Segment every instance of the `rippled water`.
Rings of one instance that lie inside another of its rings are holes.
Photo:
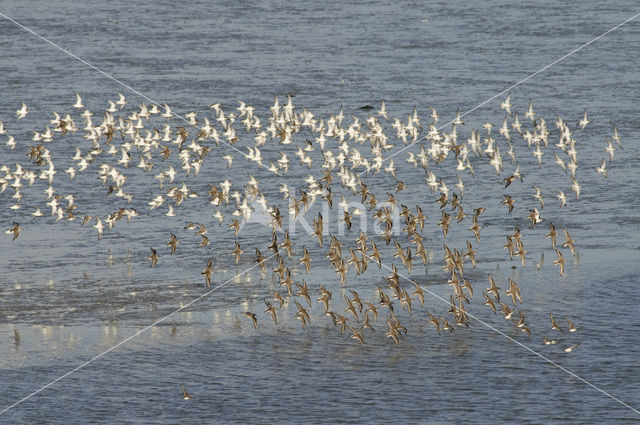
[[[71,181],[65,173],[77,146],[86,152],[92,146],[79,132],[50,143],[58,172],[54,184],[59,194],[74,193],[78,207],[76,221],[30,217],[35,205],[43,205],[43,181],[23,190],[23,209],[10,211],[12,188],[0,194],[0,221],[4,230],[17,220],[23,229],[15,242],[2,233],[0,240],[0,409],[4,409],[206,292],[201,272],[210,256],[215,258],[214,284],[229,283],[1,415],[0,422],[13,423],[329,423],[460,423],[617,423],[637,421],[639,415],[479,322],[439,337],[423,310],[445,317],[448,305],[431,296],[410,315],[395,301],[399,318],[409,331],[397,348],[385,335],[384,316],[365,332],[366,348],[336,331],[316,300],[320,284],[332,290],[338,312],[349,289],[374,302],[376,289],[390,273],[371,264],[365,275],[356,277],[352,267],[344,288],[325,259],[326,250],[298,228],[292,238],[296,259],[306,245],[314,258],[309,276],[296,264],[294,279],[308,281],[313,302],[311,326],[302,331],[292,301],[280,309],[277,327],[264,312],[263,298],[282,287],[257,269],[235,277],[253,265],[255,246],[267,255],[271,229],[257,222],[246,224],[237,238],[245,253],[236,267],[230,254],[236,239],[231,228],[215,225],[206,190],[228,178],[238,190],[252,173],[269,199],[280,198],[279,183],[300,188],[308,174],[321,177],[321,158],[316,149],[311,170],[300,167],[294,151],[313,135],[300,134],[290,146],[268,143],[261,149],[267,163],[285,150],[293,162],[289,173],[280,179],[237,156],[228,171],[221,157],[231,152],[223,145],[208,153],[198,176],[176,178],[201,195],[176,208],[176,217],[165,217],[166,206],[150,211],[147,204],[160,190],[152,176],[167,167],[159,161],[149,175],[133,166],[123,171],[134,199],[129,206],[100,187],[95,165]],[[427,106],[436,106],[444,123],[463,113],[640,11],[633,2],[528,5],[511,2],[341,4],[274,2],[193,2],[177,7],[171,3],[87,2],[2,3],[0,11],[179,114],[195,111],[214,118],[208,106],[219,101],[228,112],[242,100],[252,105],[265,124],[274,94],[327,119],[342,106],[348,123],[353,115],[365,122],[368,113],[360,107],[386,101],[389,114],[403,119],[417,106],[424,122],[429,122]],[[640,243],[638,172],[638,22],[632,21],[511,91],[513,107],[523,119],[530,98],[552,132],[556,113],[568,121],[577,140],[581,200],[575,200],[567,177],[553,162],[554,131],[540,168],[522,140],[514,144],[525,183],[514,182],[508,191],[518,201],[512,216],[500,202],[506,192],[500,181],[514,168],[505,157],[505,170],[499,178],[486,163],[477,162],[475,179],[465,171],[465,212],[483,206],[477,269],[464,269],[476,288],[468,312],[636,409],[640,406],[637,317]],[[80,92],[96,121],[119,91],[127,96],[129,112],[146,100],[6,20],[1,20],[0,119],[19,144],[11,151],[0,136],[0,163],[34,168],[24,156],[34,130],[41,131],[55,112],[73,113],[74,92]],[[424,184],[424,172],[407,164],[405,152],[395,158],[398,176],[408,187],[397,196],[407,206],[421,205],[428,218],[423,234],[431,266],[399,271],[446,300],[452,292],[442,268],[442,244],[465,251],[470,216],[443,240],[436,197]],[[521,286],[532,340],[481,303],[488,272],[504,287],[509,276]],[[579,250],[576,258],[566,251],[567,269],[560,277],[546,233],[549,221],[571,233]],[[121,221],[99,241],[93,228],[81,225],[82,215],[106,215],[121,207],[136,208],[141,215],[128,223]],[[500,97],[467,116],[458,131],[461,142],[488,121],[501,125]],[[606,181],[596,173],[615,122],[625,150],[617,150]],[[528,253],[525,268],[501,247],[516,225],[521,228]],[[386,173],[362,176],[380,201],[395,190],[395,181]],[[534,183],[546,194],[542,223],[531,230],[524,216],[538,203],[532,197]],[[568,315],[580,329],[574,334],[561,336],[548,328],[550,311],[565,326]],[[212,245],[199,249],[200,236],[184,228],[188,221],[205,223]],[[451,157],[440,166],[431,165],[452,189],[457,179]],[[583,132],[574,127],[586,107],[592,122]],[[383,263],[398,265],[393,244],[383,250]],[[172,231],[181,241],[174,256],[166,245]],[[559,188],[569,195],[568,205],[561,209],[554,195]],[[260,326],[255,331],[243,311],[258,312]],[[159,251],[158,266],[148,267],[149,246]],[[332,233],[339,232],[336,212],[326,213]],[[31,112],[23,121],[14,116],[23,101]],[[543,335],[561,339],[555,347],[541,344]],[[184,385],[194,398],[184,402],[179,385]],[[253,141],[242,138],[235,146],[244,151]],[[369,237],[384,245],[367,220]],[[561,348],[580,342],[571,354]],[[168,162],[179,168],[175,153]],[[349,194],[333,183],[335,193]]]

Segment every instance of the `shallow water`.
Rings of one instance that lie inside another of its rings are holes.
[[[522,141],[515,147],[525,183],[514,182],[508,191],[518,201],[512,216],[500,202],[505,191],[500,181],[514,169],[505,157],[505,170],[499,178],[486,163],[478,163],[475,179],[465,172],[465,212],[484,205],[476,267],[465,269],[476,291],[468,312],[513,340],[472,319],[471,326],[438,336],[423,310],[444,316],[449,306],[430,294],[411,316],[396,303],[396,311],[408,332],[397,348],[387,337],[384,314],[365,335],[366,346],[336,331],[316,301],[319,284],[332,290],[336,310],[351,288],[372,302],[389,271],[371,265],[362,277],[351,270],[344,288],[324,257],[327,250],[299,229],[291,234],[296,259],[305,244],[313,257],[311,274],[296,264],[293,279],[308,281],[313,302],[311,325],[303,332],[291,301],[280,310],[277,327],[264,312],[263,298],[281,287],[255,269],[234,278],[253,265],[255,246],[267,256],[271,230],[256,220],[242,228],[237,239],[246,253],[236,267],[230,253],[236,239],[226,223],[218,228],[207,201],[208,184],[229,179],[238,190],[252,173],[269,199],[279,197],[279,183],[299,188],[308,174],[322,176],[318,150],[311,171],[299,166],[294,153],[305,137],[286,147],[270,142],[261,149],[268,164],[285,148],[293,162],[288,174],[280,179],[237,156],[230,170],[220,165],[229,148],[213,146],[198,176],[176,178],[202,195],[176,208],[176,218],[165,217],[166,206],[150,211],[147,204],[158,192],[157,181],[134,166],[124,171],[134,199],[130,205],[103,194],[95,165],[71,181],[65,173],[77,145],[84,151],[92,146],[80,133],[51,142],[58,173],[54,184],[59,194],[74,193],[78,207],[76,221],[31,218],[34,205],[44,205],[40,180],[24,190],[23,209],[10,212],[12,188],[0,194],[0,222],[5,230],[16,220],[24,228],[16,242],[1,234],[0,341],[0,411],[206,293],[202,271],[209,257],[215,257],[214,285],[224,286],[6,412],[0,418],[5,423],[265,423],[389,422],[452,423],[620,423],[637,421],[638,414],[523,348],[516,340],[636,409],[640,406],[637,318],[640,240],[637,131],[638,57],[635,53],[639,24],[634,20],[511,91],[513,107],[523,121],[529,98],[552,131],[556,113],[574,128],[586,107],[592,122],[583,132],[575,128],[582,193],[579,201],[568,188],[570,181],[553,162],[553,135],[540,169]],[[226,2],[192,2],[177,9],[171,3],[86,2],[3,3],[1,11],[177,113],[197,112],[213,117],[207,106],[219,101],[228,112],[241,100],[253,105],[264,124],[275,94],[326,118],[342,106],[346,116],[368,117],[360,107],[386,101],[390,115],[404,118],[417,106],[424,122],[428,122],[428,106],[436,106],[443,124],[531,74],[635,14],[634,2],[589,3],[561,7],[550,1],[533,7],[512,2],[460,3],[379,3],[356,5]],[[75,91],[95,113],[121,92],[127,96],[129,112],[145,100],[6,20],[1,20],[0,118],[19,145],[9,151],[0,135],[0,163],[31,168],[24,154],[34,129],[42,130],[55,111],[72,113]],[[442,271],[442,243],[462,251],[471,235],[469,218],[443,239],[435,195],[424,186],[424,173],[405,162],[405,153],[395,157],[398,175],[408,186],[398,197],[407,206],[421,205],[428,218],[423,232],[425,247],[433,251],[429,266],[399,271],[446,300],[452,292]],[[504,287],[509,276],[521,286],[532,340],[481,304],[488,272]],[[560,277],[547,234],[549,221],[571,233],[579,251],[575,258],[566,249],[567,271]],[[93,228],[81,225],[83,214],[107,215],[122,206],[139,210],[140,217],[119,223],[99,241]],[[500,97],[465,117],[459,141],[487,121],[501,124]],[[606,181],[596,173],[615,122],[625,150],[617,150]],[[501,247],[516,225],[521,227],[528,255],[525,268]],[[532,197],[534,183],[546,194],[543,222],[531,230],[524,216],[538,203]],[[386,173],[362,177],[380,200],[395,189],[395,181]],[[199,236],[183,227],[189,221],[206,223],[212,245],[198,249]],[[561,335],[549,330],[550,311],[564,327],[568,315],[580,329],[575,334]],[[367,220],[367,233],[382,247],[384,264],[399,263]],[[434,168],[452,189],[457,179],[449,161]],[[166,245],[172,231],[181,242],[172,257]],[[337,214],[324,212],[332,232],[340,232]],[[32,110],[23,121],[14,117],[22,101]],[[158,266],[148,267],[149,246],[159,251]],[[255,331],[242,312],[255,311],[260,325]],[[559,188],[570,198],[562,210],[554,196]],[[560,339],[556,346],[541,345],[543,335]],[[182,401],[180,384],[188,389],[194,399]],[[235,146],[245,151],[251,140],[242,140]],[[316,205],[309,214],[309,224],[320,209]],[[561,348],[580,342],[571,354]],[[158,161],[152,175],[166,167]],[[535,266],[544,251],[544,265]]]

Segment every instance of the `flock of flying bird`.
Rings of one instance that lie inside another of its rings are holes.
[[[0,134],[7,138],[4,149],[21,149],[29,163],[0,164],[0,198],[8,201],[12,223],[5,232],[17,241],[26,219],[32,225],[48,216],[93,226],[99,239],[122,220],[161,212],[169,218],[189,213],[188,205],[204,198],[217,234],[231,229],[234,239],[231,257],[218,247],[209,247],[210,223],[187,222],[184,229],[200,236],[199,249],[217,249],[216,254],[203,260],[202,279],[210,289],[217,265],[249,263],[272,275],[281,288],[263,299],[264,309],[242,313],[256,329],[265,321],[282,322],[283,305],[293,302],[303,330],[311,323],[314,303],[342,335],[346,333],[363,347],[380,318],[385,317],[386,337],[399,346],[408,329],[401,323],[402,313],[418,315],[439,334],[470,326],[472,317],[468,311],[475,293],[482,292],[483,305],[531,338],[532,331],[522,308],[523,295],[518,283],[509,277],[503,285],[490,273],[486,289],[467,272],[477,264],[475,244],[480,244],[484,207],[471,208],[463,197],[478,169],[493,170],[504,190],[525,182],[515,150],[525,150],[539,167],[550,166],[542,160],[551,152],[555,163],[566,175],[566,186],[579,200],[582,186],[577,179],[578,149],[571,124],[556,116],[554,137],[546,121],[535,113],[532,101],[522,120],[507,98],[500,104],[506,115],[496,133],[488,121],[462,141],[457,132],[464,124],[459,111],[446,132],[434,107],[425,123],[415,108],[405,120],[389,116],[383,101],[379,109],[364,107],[369,116],[362,122],[356,115],[347,120],[342,110],[325,118],[293,105],[291,96],[283,106],[276,97],[265,122],[256,115],[255,108],[242,102],[229,110],[218,104],[210,105],[210,112],[175,115],[168,106],[140,104],[126,111],[127,99],[121,93],[98,117],[85,106],[80,94],[67,112],[53,113],[48,124],[31,133],[29,142],[0,121]],[[452,291],[447,312],[439,314],[425,309],[425,288],[408,277],[417,269],[426,270],[434,254],[424,241],[440,231],[442,240],[442,270]],[[285,221],[317,207],[316,201],[338,211],[347,233],[330,233],[329,219],[318,212],[311,227],[311,239],[290,234]],[[239,232],[258,207],[269,216],[270,244],[251,248],[248,254],[242,249]],[[563,242],[552,222],[546,232],[559,274],[565,273],[565,254],[576,255],[575,241],[566,229],[562,229]],[[328,262],[317,267],[333,269],[340,282],[341,298],[322,285],[313,285],[298,277],[323,259]],[[369,299],[348,287],[352,268],[356,276],[365,274],[370,264],[376,266],[385,278]],[[545,200],[541,186],[533,185],[530,198],[517,200],[529,206],[524,225],[534,230],[542,221]],[[182,245],[176,229],[166,234],[166,247],[151,247],[147,259],[151,267],[161,266],[165,253],[171,257]],[[507,233],[504,247],[509,258],[517,257],[524,268],[528,254],[520,226]],[[605,179],[615,151],[623,148],[615,124],[603,146],[605,156],[595,171]],[[92,187],[90,197],[58,192],[83,175],[97,175],[102,186]],[[215,167],[235,168],[224,181],[190,184],[210,162]],[[230,180],[244,178],[249,163],[271,182],[280,182],[279,195],[268,195],[252,174],[239,185]],[[393,189],[381,195],[367,185],[368,177],[382,172]],[[352,225],[363,215],[375,220],[384,231],[372,236]],[[463,250],[448,245],[447,236],[453,227],[470,232]],[[402,203],[403,190],[424,188],[423,203],[412,208]],[[549,331],[562,335],[578,330],[567,316],[565,325],[558,323],[551,313]],[[512,215],[517,201],[512,193],[499,202],[507,215]],[[91,197],[98,198],[95,189],[114,200],[93,207]],[[43,185],[42,196],[22,197],[35,183]],[[24,102],[16,112],[17,120],[28,119],[31,110]],[[555,192],[560,209],[570,200],[564,190]],[[291,187],[282,180],[291,170],[300,187]],[[412,168],[424,171],[425,183],[407,174]],[[590,124],[586,110],[576,126],[582,131]],[[561,341],[551,335],[541,338],[547,346]],[[400,152],[409,166],[396,167]],[[313,163],[322,163],[317,175],[311,175]],[[424,211],[437,210],[437,217],[431,220]],[[132,176],[143,183],[127,184],[127,180]],[[103,214],[96,211],[106,206],[113,209]],[[575,343],[563,349],[569,353],[579,344]],[[394,154],[392,148],[400,144],[405,147]],[[61,174],[57,163],[69,165]]]

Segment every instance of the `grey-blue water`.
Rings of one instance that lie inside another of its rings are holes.
[[[311,324],[302,330],[293,297],[278,311],[278,326],[266,312],[263,298],[286,291],[272,275],[273,257],[264,276],[255,265],[255,248],[270,256],[271,229],[254,219],[235,236],[230,227],[235,201],[219,208],[226,217],[219,227],[207,191],[227,179],[240,193],[252,174],[270,203],[287,215],[279,184],[307,191],[307,175],[324,176],[317,134],[301,131],[288,146],[271,139],[261,148],[265,167],[259,168],[228,147],[212,143],[197,177],[182,170],[176,144],[167,162],[155,151],[149,173],[137,167],[143,148],[132,147],[130,168],[119,166],[121,135],[113,139],[118,155],[109,155],[104,136],[93,162],[71,180],[66,172],[78,147],[85,156],[92,148],[73,94],[79,92],[96,125],[121,91],[129,103],[118,113],[124,120],[148,101],[4,18],[0,19],[0,117],[8,133],[0,136],[1,176],[22,168],[39,173],[44,167],[29,162],[28,147],[41,143],[50,151],[57,173],[52,184],[58,195],[75,194],[75,221],[51,218],[43,179],[23,180],[18,203],[11,178],[0,198],[0,225],[4,232],[18,222],[22,230],[17,239],[0,233],[0,410],[8,407],[207,292],[202,272],[209,258],[214,258],[213,292],[0,415],[0,423],[579,423],[632,423],[640,416],[604,393],[640,409],[638,289],[640,249],[638,117],[640,23],[633,20],[512,90],[511,100],[525,128],[534,129],[524,115],[530,101],[551,132],[539,167],[525,141],[512,130],[514,151],[524,178],[505,189],[502,179],[515,170],[498,130],[504,117],[503,96],[468,114],[457,130],[459,144],[488,121],[503,157],[504,169],[498,177],[486,159],[469,155],[476,172],[457,171],[453,152],[438,166],[430,157],[429,168],[453,190],[459,174],[466,186],[462,205],[468,217],[443,238],[437,192],[428,190],[424,171],[406,162],[409,152],[420,153],[419,143],[394,158],[397,176],[408,187],[397,194],[398,205],[421,206],[427,218],[422,235],[430,257],[427,269],[416,256],[410,273],[374,231],[373,211],[363,211],[368,236],[381,248],[382,262],[447,300],[453,292],[443,268],[443,244],[464,254],[469,239],[477,251],[477,268],[465,261],[465,274],[475,289],[466,311],[479,319],[438,336],[425,311],[455,323],[448,304],[427,293],[423,308],[414,294],[412,315],[394,298],[395,313],[407,330],[398,347],[387,337],[386,308],[381,306],[374,330],[364,329],[365,347],[336,329],[318,301],[320,284],[333,292],[332,308],[358,327],[344,307],[350,289],[374,303],[390,272],[371,263],[360,277],[350,265],[345,286],[327,262],[328,233],[322,247],[299,226],[291,234],[294,258],[283,258],[295,281],[309,283]],[[290,93],[297,112],[305,108],[326,122],[343,107],[345,130],[356,116],[363,125],[385,99],[389,115],[405,121],[416,105],[427,135],[431,105],[439,111],[441,125],[472,108],[639,12],[637,2],[466,2],[377,2],[351,5],[317,2],[156,2],[0,2],[1,12],[180,115],[195,111],[223,132],[209,105],[219,102],[227,115],[242,101],[252,106],[266,128],[275,94],[284,105]],[[509,321],[482,304],[489,272],[496,278],[506,303],[509,277],[520,285],[530,339],[516,327],[517,314]],[[576,140],[581,197],[576,200],[569,177],[554,162],[553,152],[568,160],[557,147],[556,114],[566,120]],[[343,193],[349,203],[360,201],[333,176],[334,210],[324,212],[329,231],[342,241],[345,259],[359,232],[359,217],[351,232],[341,231],[337,207]],[[168,202],[151,211],[147,202],[183,182],[198,195],[175,207],[176,217],[166,217]],[[32,141],[33,131],[43,132],[55,113],[72,115],[79,130],[46,142]],[[101,164],[109,164],[128,178],[124,189],[134,196],[130,204],[106,191],[98,177]],[[561,277],[547,233],[552,221],[561,236],[565,228],[576,241],[577,256],[561,246],[567,266]],[[98,239],[94,220],[82,226],[84,215],[105,217],[123,207],[139,211],[129,224],[125,217]],[[392,175],[384,171],[360,176],[381,203],[397,187]],[[527,252],[525,267],[502,247],[518,225]],[[292,162],[288,173],[279,177],[265,169],[285,152]],[[295,153],[309,138],[313,143],[311,169],[301,164]],[[199,249],[200,236],[185,227],[191,221],[205,224],[211,245]],[[610,162],[605,147],[615,122],[622,141]],[[255,142],[236,120],[237,148],[245,152]],[[479,217],[480,243],[469,230],[473,208],[487,208]],[[173,184],[153,178],[171,164],[179,172]],[[392,148],[384,158],[403,147],[389,123],[383,123]],[[309,275],[298,262],[304,244],[313,258]],[[174,117],[167,123],[188,129],[187,147],[198,131]],[[537,206],[543,221],[532,229],[526,215]],[[500,202],[506,193],[517,199],[513,214]],[[145,128],[161,130],[166,120],[155,115]],[[236,239],[244,251],[237,266],[231,253]],[[591,123],[582,131],[576,126],[586,107]],[[606,156],[609,176],[605,179],[595,171]],[[544,192],[545,209],[533,197],[535,184]],[[172,232],[180,240],[174,256],[167,245]],[[258,314],[257,331],[243,314],[247,310]],[[324,203],[320,198],[308,214],[309,225]],[[150,246],[160,254],[156,267],[149,267]],[[549,329],[551,312],[566,334]],[[325,148],[338,154],[339,142],[329,137]],[[19,121],[15,115],[24,101],[30,113]],[[556,190],[567,193],[567,205],[561,209]],[[371,158],[369,141],[354,146]],[[525,348],[523,344],[561,366],[565,372]],[[409,244],[402,232],[394,237],[405,249]],[[414,285],[401,278],[400,285],[412,294]],[[558,339],[556,345],[543,345],[543,337]],[[236,157],[228,170],[222,156]],[[567,315],[578,328],[569,334]],[[182,400],[181,384],[193,399]],[[13,135],[15,150],[4,144]],[[30,215],[39,206],[44,217]],[[562,349],[580,343],[570,354]]]

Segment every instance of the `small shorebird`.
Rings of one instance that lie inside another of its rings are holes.
[[[245,312],[244,315],[251,320],[255,329],[257,329],[257,318],[256,314],[249,312]]]
[[[265,299],[263,300],[267,307],[268,308],[264,311],[270,313],[275,324],[277,325],[278,323],[277,317],[277,313],[276,309],[270,302]]]
[[[557,197],[561,202],[560,208],[561,206],[561,208],[565,206],[567,198],[565,193],[562,191],[558,190],[558,194]]]
[[[600,166],[596,170],[597,173],[602,175],[604,178],[608,178],[608,173],[606,169],[606,163],[605,158],[603,158]]]
[[[535,113],[533,109],[533,105],[532,100],[530,100],[528,110],[525,114],[525,118],[529,118],[532,122],[535,122]]]
[[[575,257],[576,253],[574,244],[575,242],[570,235],[566,229],[562,229],[565,237],[565,242],[562,243],[562,247],[569,248],[572,253]]]
[[[494,314],[496,314],[496,312],[495,301],[486,294],[487,293],[483,291],[483,295],[486,301],[482,304],[485,305],[486,305],[490,307]]]
[[[78,93],[75,94],[76,98],[76,103],[72,106],[77,109],[80,109],[84,107],[81,97]]]
[[[551,324],[551,329],[554,330],[554,329],[562,333],[564,333],[564,332],[559,326],[553,317],[551,313],[548,315],[550,316]]]
[[[305,299],[310,307],[312,306],[310,296],[308,292],[308,287],[306,282],[303,278],[302,283],[303,284],[298,284],[296,281],[295,284],[298,289],[298,293],[297,291],[296,296],[299,296]]]
[[[167,242],[167,247],[168,245],[171,249],[171,255],[173,255],[177,247],[177,244],[178,242],[176,237],[175,234],[171,233],[171,238],[169,242]]]
[[[490,283],[490,287],[486,289],[488,293],[489,292],[493,294],[495,298],[499,301],[500,300],[500,296],[499,291],[500,287],[497,286],[495,281],[491,274],[488,275],[488,276]]]
[[[365,312],[365,317],[363,321],[362,328],[368,328],[375,332],[375,330],[371,324],[370,325],[369,317],[367,312]]]
[[[13,236],[12,240],[15,240],[19,235],[20,230],[22,230],[18,223],[14,222],[13,223],[13,227],[12,227],[4,232],[8,234],[13,234]]]
[[[183,394],[183,400],[188,400],[192,398],[190,394],[187,391],[183,385],[181,385],[181,389]]]
[[[588,118],[587,115],[587,111],[585,108],[582,119],[578,122],[578,126],[579,125],[581,130],[585,130],[583,129],[591,122]]]
[[[574,349],[580,345],[580,343],[576,343],[576,344],[566,347],[562,350],[566,353],[569,353],[573,351]]]
[[[574,333],[572,332],[576,332],[578,328],[574,326],[573,322],[568,318],[570,317],[566,317],[567,320],[569,325],[569,332]]]
[[[563,275],[565,268],[565,263],[566,261],[561,253],[557,248],[556,250],[557,258],[554,262],[555,265],[559,265],[560,269],[560,275]]]
[[[211,287],[211,277],[213,274],[212,263],[213,259],[212,257],[208,260],[206,268],[201,272],[205,277],[208,289],[209,288]]]
[[[427,312],[427,316],[428,315],[430,319],[429,322],[433,324],[438,334],[441,335],[439,319],[429,312]]]
[[[149,257],[147,259],[151,261],[151,265],[153,268],[156,264],[159,257],[156,250],[152,247],[150,247],[151,251],[151,253]]]
[[[558,234],[556,231],[554,226],[553,223],[550,223],[550,229],[549,233],[544,237],[552,239],[551,240],[553,250],[554,249],[556,249],[557,236]]]
[[[351,336],[351,338],[358,340],[358,342],[360,342],[362,348],[364,349],[365,345],[365,342],[361,332],[357,330],[352,327],[350,327],[353,333]]]
[[[500,108],[504,110],[510,116],[512,115],[511,108],[510,98],[510,94],[508,94],[505,100],[501,103]]]
[[[232,252],[235,258],[235,265],[238,265],[242,253],[244,252],[240,247],[239,243],[236,240],[235,243],[235,248]]]
[[[514,207],[514,200],[511,196],[507,195],[504,195],[504,200],[500,202],[502,203],[500,204],[507,205],[509,209],[509,213],[511,213]]]
[[[21,108],[16,111],[16,115],[18,119],[23,119],[29,112],[26,104],[24,103],[23,102]]]

